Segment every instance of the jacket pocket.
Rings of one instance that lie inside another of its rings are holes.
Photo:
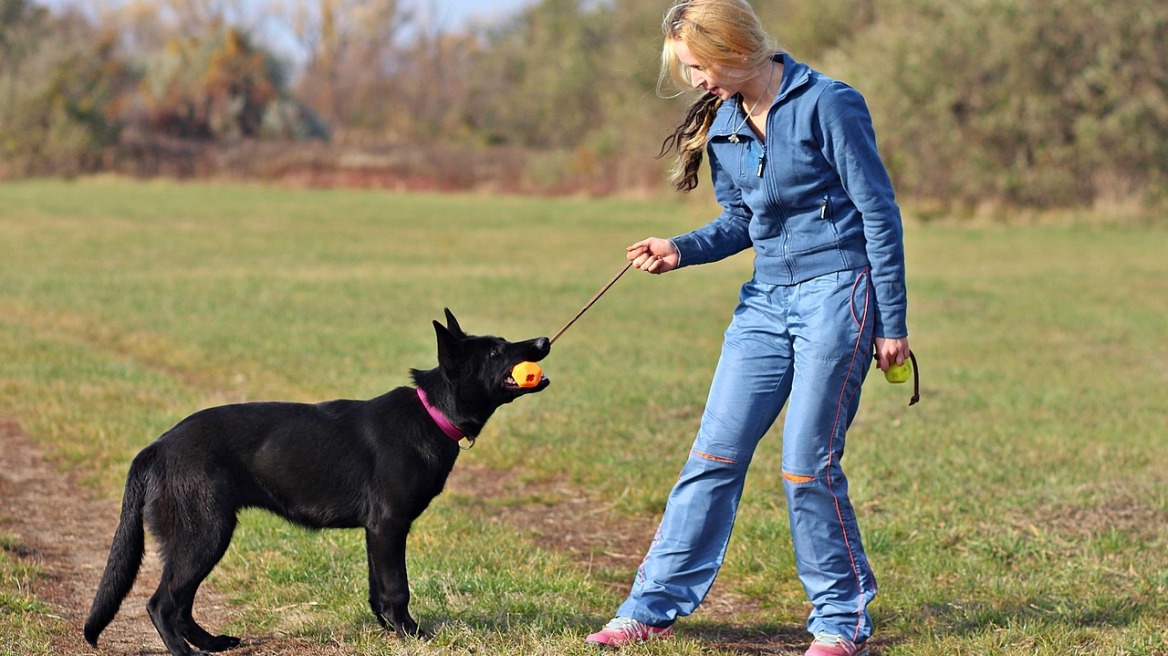
[[[744,139],[737,145],[740,155],[739,160],[738,183],[743,189],[756,189],[760,186],[761,177],[758,173],[760,159],[765,151],[761,143],[755,139]]]

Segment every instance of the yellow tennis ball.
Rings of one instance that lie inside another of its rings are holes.
[[[911,377],[913,372],[911,360],[905,360],[901,365],[893,364],[884,373],[886,380],[890,383],[898,384],[907,382]]]
[[[542,371],[538,364],[526,361],[518,364],[512,369],[512,377],[520,388],[529,388],[537,386],[540,382],[542,378]]]

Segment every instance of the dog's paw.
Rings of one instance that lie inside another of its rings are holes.
[[[185,636],[189,642],[203,654],[221,652],[233,649],[237,647],[241,644],[240,638],[226,635],[212,636],[208,635],[196,636]]]
[[[241,639],[237,637],[225,635],[215,636],[212,640],[198,646],[202,649],[208,652],[220,652],[230,650],[238,647],[241,643]]]
[[[426,639],[430,637],[425,631],[421,630],[416,622],[408,616],[402,621],[392,623],[393,630],[400,636],[413,638]]]

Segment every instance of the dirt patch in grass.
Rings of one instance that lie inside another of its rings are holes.
[[[1026,527],[1033,526],[1038,530],[1049,534],[1056,539],[1069,544],[1080,544],[1110,533],[1122,534],[1128,539],[1151,543],[1155,541],[1161,529],[1168,521],[1168,514],[1156,507],[1149,501],[1168,481],[1164,479],[1136,481],[1124,484],[1109,482],[1089,489],[1078,499],[1059,499],[1037,504],[1022,517],[1015,520],[1014,524]]]
[[[659,518],[622,514],[607,502],[589,498],[577,488],[561,480],[530,482],[511,472],[498,472],[473,463],[460,463],[453,471],[447,485],[447,493],[483,500],[490,521],[499,522],[527,535],[544,548],[567,554],[583,569],[593,574],[620,596],[627,593],[637,569],[653,537]],[[716,584],[693,617],[678,626],[685,636],[694,637],[722,650],[758,656],[801,655],[810,639],[802,625],[776,625],[768,611],[757,600],[728,591]]]
[[[34,563],[44,575],[35,578],[32,593],[50,609],[47,618],[60,623],[53,630],[53,653],[74,655],[103,654],[163,656],[167,653],[146,612],[145,605],[156,586],[162,571],[156,554],[149,547],[137,582],[110,626],[101,634],[98,652],[86,643],[80,633],[104,566],[120,509],[118,502],[95,497],[68,474],[47,462],[41,449],[21,429],[15,421],[0,419],[0,453],[4,453],[4,466],[0,471],[0,531],[14,537],[11,554]],[[230,653],[242,655],[321,656],[344,653],[341,649],[268,636],[252,639],[245,636],[243,647]],[[222,630],[233,616],[225,598],[210,588],[202,588],[195,607],[195,618],[211,631]]]
[[[472,462],[460,461],[449,477],[445,493],[473,500],[481,504],[490,521],[504,524],[530,536],[542,546],[569,554],[581,567],[591,573],[604,571],[603,580],[623,572],[630,583],[657,526],[654,519],[643,517],[619,516],[610,505],[590,499],[566,482],[557,480],[534,482],[526,481],[512,473],[495,471]]]
[[[117,505],[85,494],[72,478],[46,463],[40,450],[13,421],[0,421],[0,438],[5,464],[0,474],[0,530],[15,536],[16,555],[34,563],[44,574],[34,582],[33,594],[49,606],[53,618],[61,622],[60,631],[55,630],[54,649],[57,653],[80,654],[93,652],[79,633],[105,562],[106,554],[118,514]],[[103,645],[112,653],[129,654],[162,653],[162,647],[145,612],[145,604],[149,594],[145,585],[138,585],[125,602],[121,616],[102,636]],[[157,580],[160,572],[157,558],[148,553],[140,576],[142,581]],[[220,618],[207,617],[209,624]]]
[[[53,652],[72,655],[99,654],[85,642],[80,632],[103,569],[120,508],[117,502],[97,497],[45,459],[43,452],[13,420],[0,419],[0,447],[5,465],[0,472],[0,531],[14,537],[8,549],[15,557],[31,561],[44,573],[35,580],[32,593],[49,608],[48,621],[60,622],[53,630]],[[625,592],[655,529],[656,518],[621,516],[610,507],[589,499],[565,482],[523,483],[513,474],[504,475],[464,461],[452,474],[447,493],[500,501],[489,506],[492,521],[502,522],[549,548],[566,553],[586,571],[607,571],[603,578],[620,593]],[[774,626],[756,601],[715,589],[684,632],[725,650],[755,656],[801,654],[807,638],[800,626]],[[144,609],[158,581],[161,565],[149,547],[139,579],[118,615],[100,638],[100,654],[165,656],[165,650]],[[244,636],[243,645],[229,654],[260,656],[332,656],[346,653],[341,645],[322,645],[279,635]],[[236,616],[225,597],[206,585],[201,589],[195,607],[196,618],[211,631],[221,631]],[[627,582],[617,581],[626,573]]]

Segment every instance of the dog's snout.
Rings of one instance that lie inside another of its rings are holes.
[[[533,347],[540,355],[540,357],[544,357],[550,352],[551,342],[549,338],[545,337],[540,337],[533,340]]]

